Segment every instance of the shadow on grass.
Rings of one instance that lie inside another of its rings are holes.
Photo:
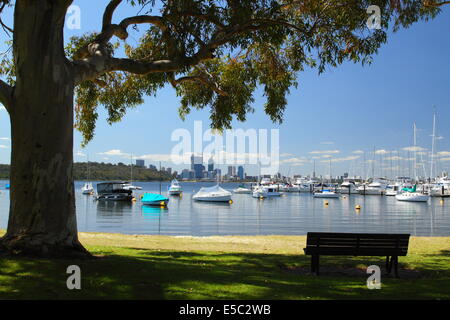
[[[200,299],[419,299],[450,298],[449,281],[450,277],[449,266],[443,266],[438,255],[426,257],[420,265],[415,267],[414,276],[407,276],[408,264],[400,261],[400,279],[395,279],[382,275],[382,290],[368,290],[366,286],[367,275],[365,271],[368,266],[374,264],[384,268],[384,258],[372,257],[321,257],[321,269],[325,273],[318,277],[309,273],[310,257],[301,255],[257,254],[241,253],[191,252],[163,251],[133,248],[112,248],[103,249],[95,248],[92,252],[103,257],[93,260],[74,261],[64,260],[0,259],[0,299]],[[81,268],[82,290],[68,290],[66,286],[67,275],[66,270],[68,266],[75,264]],[[427,270],[427,265],[434,263],[442,268],[433,271]],[[448,259],[448,251],[444,253]]]

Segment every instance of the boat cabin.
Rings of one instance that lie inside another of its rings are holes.
[[[130,183],[123,181],[115,181],[113,182],[106,182],[97,184],[97,192],[98,196],[97,199],[100,200],[126,201],[131,201],[133,197],[132,194],[132,190],[127,189],[124,187]]]

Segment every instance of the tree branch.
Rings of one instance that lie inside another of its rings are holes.
[[[123,0],[111,0],[109,4],[107,6],[105,10],[103,15],[102,28],[102,32],[105,32],[108,27],[112,24],[112,19],[114,12],[118,6],[122,1]]]
[[[178,84],[188,81],[196,81],[201,83],[209,87],[213,90],[218,94],[224,96],[228,96],[229,94],[220,88],[218,84],[214,82],[214,83],[210,81],[207,77],[199,75],[197,76],[188,76],[182,77],[178,79],[175,79],[173,74],[171,75],[170,76],[170,82],[174,88],[176,88]]]
[[[8,112],[10,112],[12,106],[13,98],[12,94],[13,88],[5,82],[1,80],[0,81],[0,103],[5,107]]]

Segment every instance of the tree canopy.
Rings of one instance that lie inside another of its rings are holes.
[[[298,73],[308,67],[317,68],[319,73],[347,61],[370,63],[372,57],[386,40],[388,30],[408,26],[417,21],[432,18],[440,12],[439,6],[447,2],[414,0],[223,0],[219,1],[207,0],[111,0],[104,11],[101,31],[71,38],[65,49],[74,71],[76,90],[76,127],[83,135],[85,145],[93,138],[100,105],[107,109],[109,123],[120,121],[129,108],[142,104],[145,96],[154,94],[167,84],[172,84],[181,100],[179,115],[183,118],[193,109],[209,108],[212,129],[230,128],[233,118],[244,122],[253,108],[255,88],[262,87],[266,101],[264,107],[265,111],[274,122],[282,122],[290,88],[298,86]],[[381,29],[369,29],[366,24],[371,15],[366,9],[372,5],[379,6],[381,15]],[[114,13],[120,5],[135,6],[138,14],[119,21],[114,21]],[[10,84],[14,84],[14,64],[9,57],[4,57],[0,70]],[[133,29],[138,30],[141,37],[138,45],[132,46],[126,42]],[[12,2],[4,0],[1,9]]]

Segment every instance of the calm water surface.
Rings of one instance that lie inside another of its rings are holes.
[[[139,200],[134,203],[106,202],[94,201],[92,196],[81,195],[80,190],[84,182],[76,182],[76,202],[78,231],[135,234],[180,235],[205,236],[218,235],[302,235],[312,231],[325,232],[363,232],[408,233],[418,236],[450,236],[450,198],[443,203],[437,198],[433,198],[427,203],[415,203],[399,202],[393,197],[351,195],[335,199],[328,199],[329,205],[324,205],[324,199],[314,199],[311,194],[288,193],[283,197],[261,200],[253,198],[247,194],[232,194],[233,204],[222,204],[193,202],[191,196],[203,186],[211,186],[215,183],[181,183],[183,190],[183,197],[171,197],[167,210],[142,205]],[[0,229],[5,229],[7,225],[9,205],[9,191],[4,188],[6,181],[0,181]],[[133,185],[141,186],[144,190],[134,191],[137,200],[143,192],[159,192],[160,182],[137,182]],[[234,189],[238,184],[226,183],[221,186],[228,190]],[[162,183],[163,194],[166,194],[169,183]],[[355,205],[361,205],[361,210],[355,211]]]

